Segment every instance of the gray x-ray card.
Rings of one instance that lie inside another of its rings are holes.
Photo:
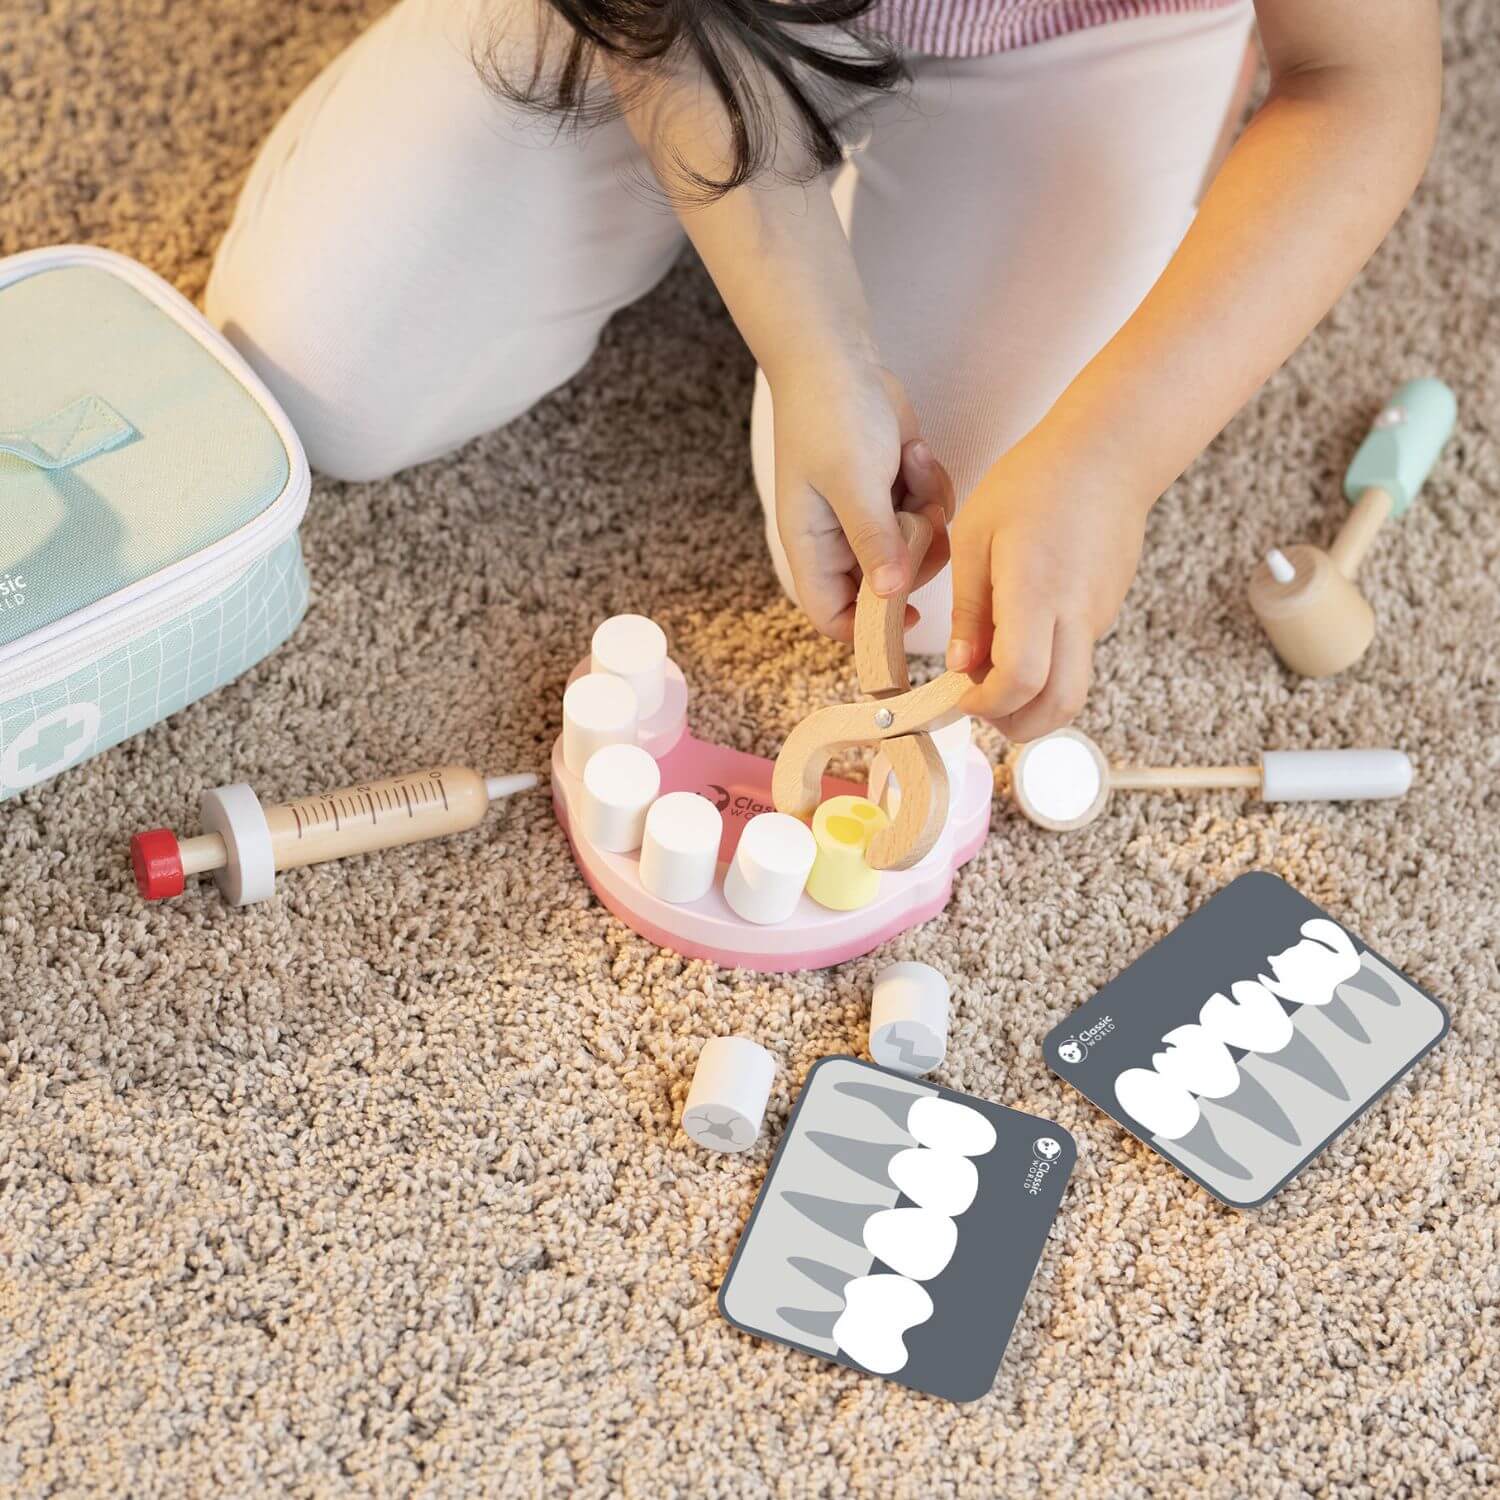
[[[721,1313],[741,1330],[953,1401],[972,1401],[990,1389],[1077,1156],[1072,1136],[1052,1122],[841,1056],[818,1061],[809,1075],[718,1297]]]
[[[1266,1202],[1444,1036],[1450,1019],[1442,1006],[1356,936],[1282,880],[1264,871],[1238,877],[1050,1033],[1043,1048],[1050,1067],[1102,1109],[1229,1206],[1247,1208]]]

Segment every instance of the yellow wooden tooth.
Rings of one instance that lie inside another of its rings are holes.
[[[887,814],[872,802],[858,796],[844,795],[824,801],[813,814],[812,828],[818,851],[806,888],[808,896],[832,910],[855,910],[874,900],[879,890],[881,872],[871,867],[866,856],[872,838],[890,823]]]

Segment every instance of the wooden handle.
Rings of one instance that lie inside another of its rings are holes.
[[[934,846],[946,822],[950,797],[946,768],[931,736],[925,733],[889,738],[882,747],[902,793],[895,818],[872,838],[865,854],[872,869],[908,869],[920,861]]]
[[[1259,766],[1218,766],[1148,767],[1118,766],[1109,769],[1109,784],[1114,790],[1204,789],[1261,789],[1262,773]]]
[[[211,872],[226,867],[228,863],[227,847],[223,835],[216,833],[206,833],[182,840],[178,848],[184,876]]]
[[[860,703],[828,706],[807,716],[791,732],[778,755],[773,774],[772,792],[775,809],[800,817],[810,816],[822,798],[822,777],[831,756],[839,750],[924,732],[952,712],[976,683],[967,673],[949,671],[923,686],[897,696]],[[902,783],[903,799],[909,789]]]
[[[861,584],[856,604],[853,638],[856,671],[861,690],[871,695],[909,691],[910,683],[904,640],[906,606],[910,589],[888,597],[877,597],[866,578]],[[932,525],[925,516],[901,512],[896,518],[907,545],[909,576],[914,580],[932,541]]]
[[[1393,511],[1394,503],[1390,495],[1377,487],[1364,490],[1329,550],[1329,557],[1336,569],[1346,578],[1352,580],[1381,527]]]

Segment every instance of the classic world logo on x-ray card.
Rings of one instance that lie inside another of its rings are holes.
[[[972,1401],[990,1389],[1075,1161],[1073,1138],[1051,1122],[844,1057],[823,1059],[812,1069],[720,1294],[720,1311],[739,1328],[951,1400]]]
[[[1435,1045],[1449,1027],[1444,1007],[1338,923],[1276,876],[1259,871],[1239,877],[1049,1034],[1043,1050],[1053,1070],[1224,1202],[1240,1208],[1267,1200]]]

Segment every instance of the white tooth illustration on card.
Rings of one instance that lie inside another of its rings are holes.
[[[890,1182],[919,1207],[952,1217],[963,1214],[973,1202],[978,1190],[978,1172],[970,1158],[954,1153],[919,1147],[902,1150],[892,1157],[887,1169]]]
[[[1200,1009],[1200,1022],[1205,1029],[1228,1046],[1263,1053],[1273,1053],[1285,1047],[1293,1035],[1293,1022],[1278,999],[1259,982],[1241,980],[1230,985],[1232,999],[1216,992]]]
[[[926,1208],[908,1207],[881,1210],[868,1218],[863,1227],[863,1243],[870,1252],[898,1274],[920,1281],[931,1280],[946,1267],[957,1247],[957,1227],[951,1218]]]
[[[1164,1033],[1162,1039],[1168,1050],[1153,1054],[1153,1064],[1157,1072],[1168,1081],[1201,1097],[1220,1098],[1233,1092],[1239,1085],[1239,1071],[1228,1048],[1201,1024],[1193,1023],[1176,1027]]]
[[[984,1155],[994,1147],[997,1139],[995,1128],[981,1113],[965,1105],[933,1096],[921,1097],[912,1105],[907,1118],[906,1129],[922,1146],[957,1153],[967,1157]]]
[[[1155,1069],[1131,1068],[1122,1072],[1115,1081],[1115,1094],[1122,1108],[1151,1133],[1174,1141],[1189,1133],[1199,1121],[1201,1111],[1197,1099],[1185,1089],[1164,1079]]]
[[[923,1323],[933,1315],[934,1303],[924,1288],[902,1275],[878,1274],[860,1277],[850,1281],[844,1291],[845,1309],[833,1326],[832,1337],[841,1351],[865,1369],[881,1374],[891,1374],[904,1368],[909,1356],[903,1336],[907,1329]]]
[[[1360,958],[1351,940],[1338,925],[1327,919],[1315,918],[1301,924],[1302,941],[1268,959],[1275,979],[1262,975],[1261,982],[1277,996],[1291,1002],[1323,1007],[1332,999],[1339,984],[1353,977],[1360,970]]]
[[[1442,1039],[1450,1024],[1444,1007],[1355,935],[1268,871],[1241,875],[1055,1027],[1045,1043],[1048,1060],[1057,1073],[1229,1205],[1251,1208],[1271,1197]]]

